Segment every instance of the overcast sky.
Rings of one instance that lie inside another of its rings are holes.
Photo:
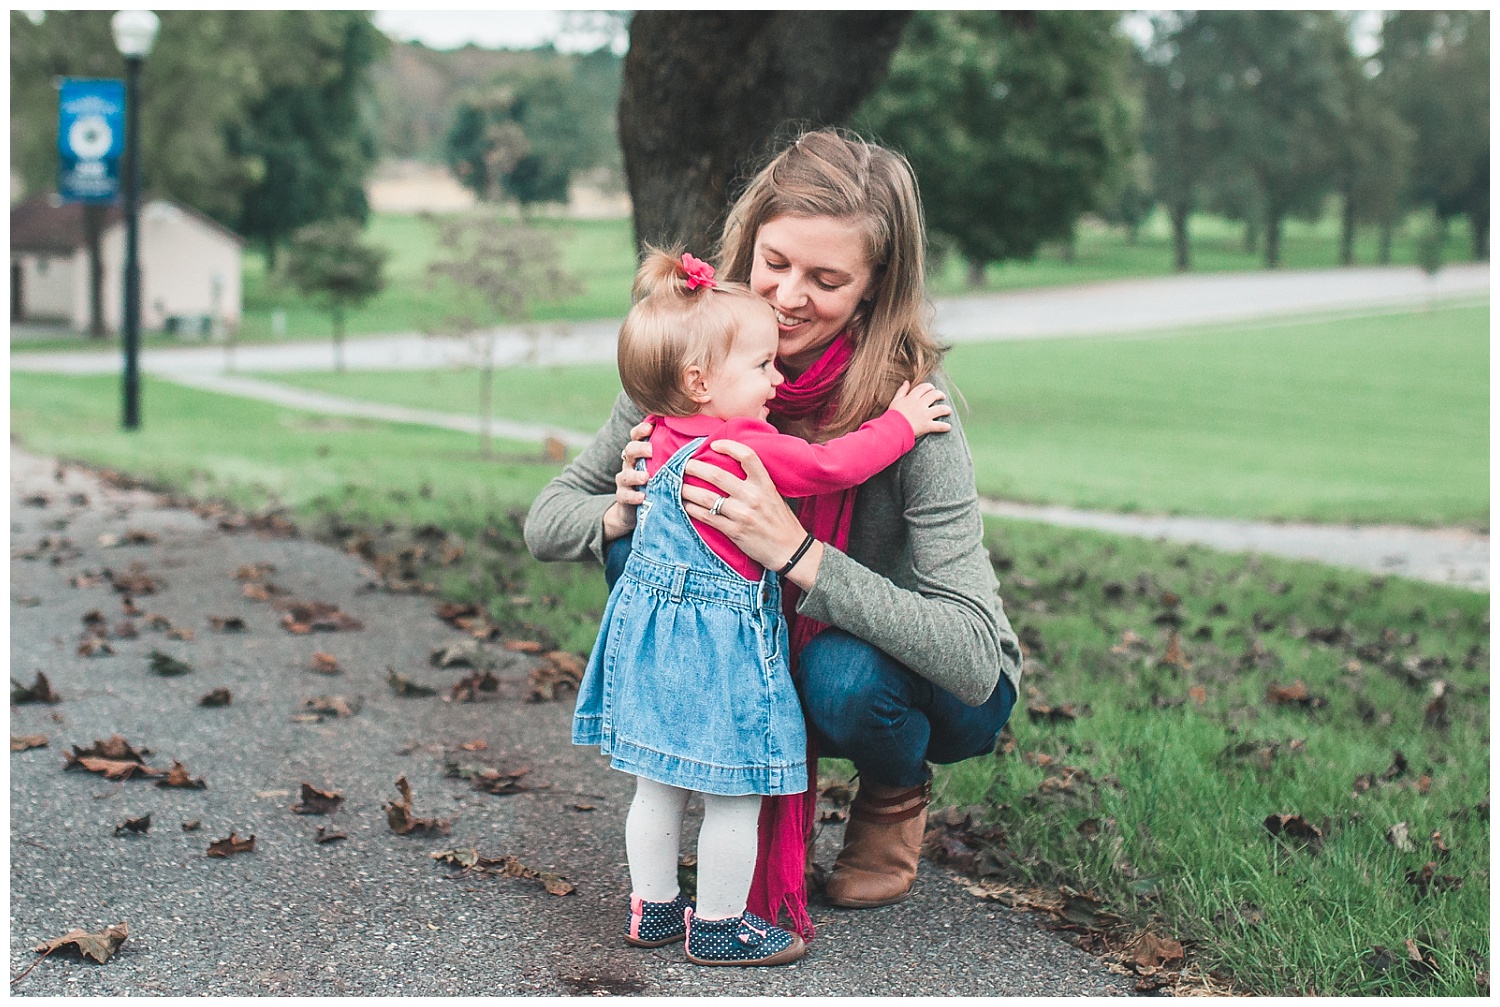
[[[532,48],[550,41],[563,51],[591,51],[612,40],[618,53],[624,54],[624,37],[613,39],[599,30],[580,30],[576,18],[567,18],[568,13],[583,14],[587,12],[510,10],[422,11],[380,10],[374,12],[374,22],[387,34],[403,40],[418,40],[432,48],[451,49],[470,43],[489,48]]]

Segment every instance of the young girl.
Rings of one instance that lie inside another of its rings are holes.
[[[632,552],[611,594],[578,696],[572,741],[600,747],[615,768],[638,777],[625,828],[632,887],[627,942],[652,948],[685,938],[688,959],[703,965],[772,965],[795,961],[805,950],[802,938],[745,910],[757,858],[757,828],[762,796],[800,794],[808,785],[804,718],[788,667],[788,640],[779,584],[813,543],[810,535],[778,571],[761,568],[718,531],[689,519],[680,501],[684,466],[692,457],[745,476],[736,461],[709,448],[716,439],[731,439],[755,449],[783,497],[798,498],[851,488],[892,464],[924,434],[949,430],[941,393],[930,384],[902,384],[886,413],[820,446],[780,433],[767,422],[768,406],[783,379],[774,366],[779,334],[772,307],[744,285],[715,283],[711,266],[692,257],[648,250],[633,287],[634,304],[619,333],[618,365],[623,388],[654,422],[644,504],[639,507]],[[691,793],[702,794],[705,815],[699,835],[697,905],[679,893],[677,871],[682,814]]]

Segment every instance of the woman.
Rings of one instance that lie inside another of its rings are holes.
[[[742,445],[722,440],[713,447],[741,462],[746,479],[694,461],[686,470],[719,490],[684,485],[683,500],[689,516],[721,531],[754,561],[777,571],[799,556],[785,576],[797,687],[819,756],[849,758],[860,772],[843,847],[824,889],[830,903],[854,909],[886,905],[909,896],[917,871],[931,782],[929,763],[950,764],[989,752],[1018,695],[1021,657],[984,544],[971,458],[956,414],[951,433],[926,436],[903,458],[851,492],[806,498],[793,510],[779,497],[758,458]],[[720,247],[722,277],[747,283],[777,311],[778,367],[788,380],[778,388],[771,419],[782,429],[821,443],[882,412],[902,381],[944,383],[937,368],[942,353],[925,325],[924,236],[919,198],[909,165],[899,155],[840,130],[806,132],[758,173],[731,210]],[[650,453],[642,411],[622,393],[598,438],[537,496],[524,527],[528,547],[539,560],[601,560],[611,585],[624,565],[645,478],[634,462]]]

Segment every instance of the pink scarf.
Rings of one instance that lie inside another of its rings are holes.
[[[747,909],[775,924],[781,909],[788,911],[794,930],[805,939],[812,939],[815,930],[807,910],[807,895],[805,879],[806,848],[815,823],[817,796],[817,752],[812,730],[808,730],[808,788],[800,794],[767,797],[763,800],[758,831],[759,851]],[[771,404],[778,417],[819,421],[836,405],[838,389],[853,352],[847,333],[841,333],[807,372],[780,385]],[[803,498],[798,513],[800,524],[816,538],[840,549],[847,549],[856,489]],[[783,583],[783,610],[789,625],[791,668],[795,676],[801,649],[827,626],[795,613],[801,590],[788,581]]]

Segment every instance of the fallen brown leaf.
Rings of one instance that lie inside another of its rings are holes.
[[[1182,944],[1178,941],[1145,932],[1138,937],[1132,948],[1132,960],[1137,972],[1143,975],[1151,975],[1171,962],[1180,961],[1184,958],[1184,950]]]
[[[303,781],[301,785],[301,801],[291,806],[291,810],[295,813],[305,815],[319,815],[330,814],[338,809],[344,800],[340,793],[320,790]]]
[[[141,817],[126,820],[115,827],[114,834],[118,836],[127,831],[137,834],[146,834],[149,830],[151,823],[151,817],[149,813]]]
[[[61,936],[35,946],[34,951],[47,955],[68,945],[72,945],[80,955],[89,957],[102,964],[115,954],[127,939],[129,932],[128,923],[122,922],[97,933],[74,929]]]
[[[415,833],[430,834],[445,834],[449,831],[451,823],[443,820],[418,818],[413,815],[411,806],[412,802],[411,791],[408,781],[403,774],[396,782],[396,787],[402,796],[400,802],[388,802],[384,805],[389,827],[394,832],[403,835]]]
[[[358,712],[361,704],[357,698],[352,701],[340,695],[326,695],[304,700],[302,705],[309,715],[320,719],[331,717],[338,718],[352,716]]]
[[[319,601],[290,601],[276,604],[277,609],[283,612],[280,624],[290,632],[299,635],[319,631],[327,632],[363,630],[364,626],[360,620],[341,611],[337,605]]]
[[[114,655],[115,651],[108,641],[102,637],[96,636],[88,636],[81,641],[77,649],[78,655],[87,657],[106,656]]]
[[[576,887],[561,874],[539,871],[522,864],[517,858],[508,855],[493,859],[481,856],[474,848],[437,851],[429,855],[434,859],[460,868],[460,875],[476,872],[505,877],[513,877],[540,881],[547,892],[557,896],[563,896],[574,892]]]
[[[247,631],[247,625],[242,617],[236,616],[209,616],[208,621],[212,629],[218,632],[243,632]]]
[[[214,841],[209,845],[206,855],[210,857],[224,858],[243,853],[253,852],[256,838],[252,835],[246,839],[239,839],[236,832],[231,832],[229,837]]]
[[[245,581],[260,581],[275,572],[276,568],[272,563],[241,565],[234,574],[234,579]]]
[[[341,670],[338,660],[330,653],[319,651],[314,651],[311,657],[311,667],[314,672],[327,675],[339,674]]]
[[[1272,837],[1285,839],[1297,847],[1305,847],[1313,851],[1321,847],[1323,836],[1322,830],[1306,821],[1301,815],[1274,814],[1267,817],[1263,824]]]
[[[417,683],[399,674],[392,668],[388,666],[388,675],[387,680],[396,695],[409,698],[418,698],[436,695],[437,689]]]
[[[33,685],[29,687],[25,686],[14,678],[10,679],[12,683],[11,701],[12,705],[20,705],[34,703],[56,704],[62,699],[52,688],[49,681],[43,672],[38,671]]]
[[[503,644],[504,648],[509,651],[516,652],[537,654],[542,652],[545,648],[541,642],[529,640],[505,640]]]
[[[1283,686],[1273,683],[1267,686],[1266,702],[1275,705],[1296,705],[1308,709],[1313,709],[1326,705],[1326,701],[1323,697],[1311,695],[1302,681],[1299,679],[1289,686]]]
[[[1461,876],[1451,875],[1439,875],[1435,873],[1437,865],[1435,861],[1427,861],[1420,870],[1406,872],[1406,882],[1417,888],[1415,898],[1420,899],[1426,896],[1430,891],[1443,892],[1456,890],[1462,887],[1465,879]]]
[[[584,659],[575,654],[560,650],[546,652],[543,662],[532,669],[529,678],[530,692],[526,699],[530,702],[542,702],[559,700],[570,694],[575,694],[585,671]]]
[[[488,746],[486,742],[480,739],[476,739],[471,741],[463,743],[457,746],[460,750],[473,752],[487,750]]]
[[[190,832],[198,830],[201,826],[201,822],[196,819],[180,823],[181,827],[184,832]]]
[[[185,627],[174,627],[167,631],[168,638],[184,641],[192,641],[195,637],[194,631]]]
[[[155,674],[166,677],[173,677],[191,673],[195,670],[192,666],[165,653],[157,650],[152,650],[149,656],[150,670]]]
[[[1186,657],[1182,647],[1180,633],[1174,628],[1170,633],[1167,648],[1161,663],[1185,671],[1191,669],[1191,663]]]
[[[498,691],[499,681],[490,671],[479,672],[475,671],[453,685],[448,696],[444,697],[449,702],[478,702],[481,693],[494,693]]]
[[[156,786],[162,788],[191,789],[206,789],[206,782],[201,778],[195,779],[191,778],[184,765],[178,761],[174,760],[173,765],[164,779],[158,781]]]
[[[332,827],[319,826],[315,838],[315,843],[320,844],[324,844],[340,840],[348,839],[344,832],[336,830]]]
[[[199,701],[200,706],[213,708],[231,705],[231,691],[227,688],[219,687],[202,696]]]
[[[35,748],[48,746],[48,738],[44,735],[25,735],[21,736],[11,735],[10,748],[12,752],[26,751]]]

